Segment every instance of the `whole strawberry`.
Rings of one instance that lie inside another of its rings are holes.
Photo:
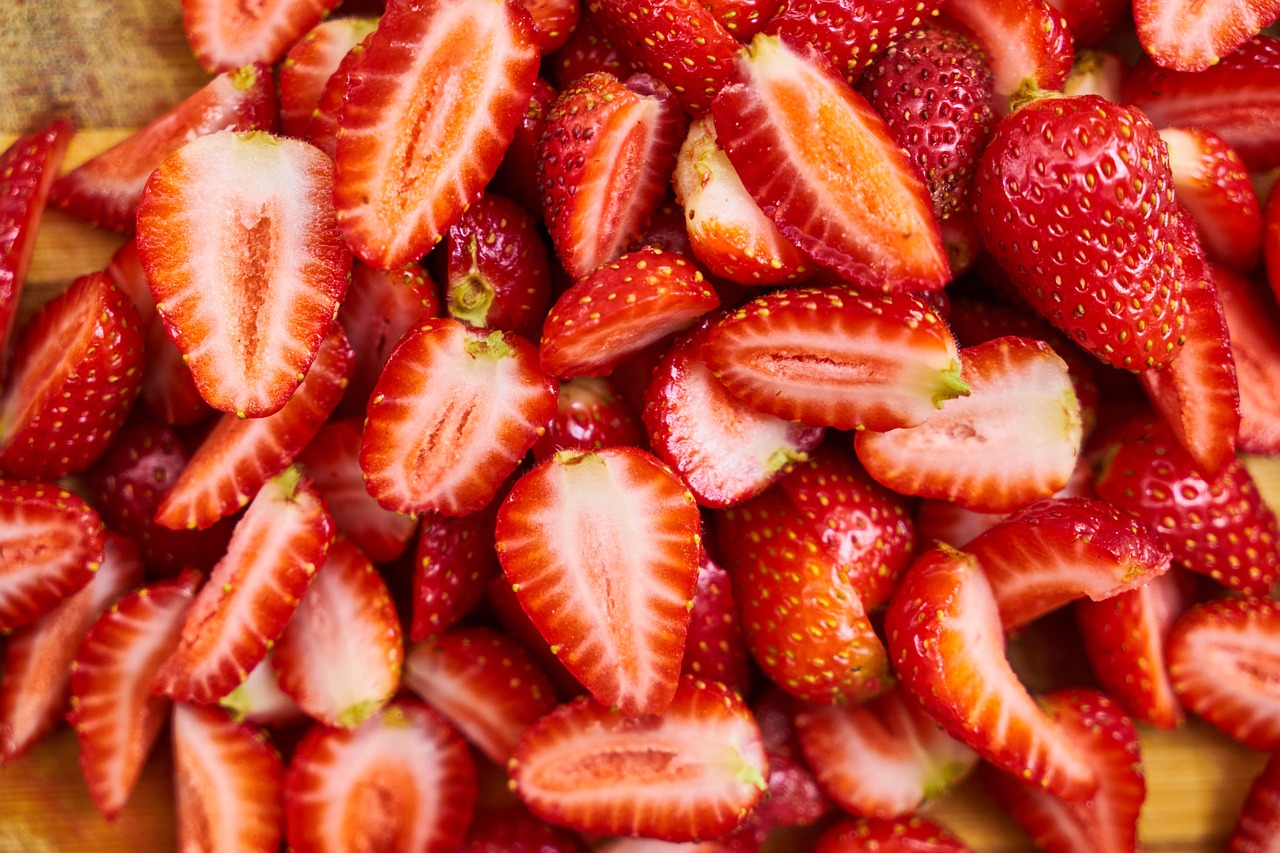
[[[1166,146],[1153,126],[1139,111],[1089,95],[1039,98],[1000,122],[979,162],[973,190],[974,209],[984,245],[1035,309],[1106,363],[1125,369],[1158,367],[1172,360],[1183,340],[1184,309],[1178,256],[1176,205]]]

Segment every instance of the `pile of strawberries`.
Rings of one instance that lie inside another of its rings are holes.
[[[62,119],[17,142],[0,160],[0,335],[8,364],[0,406],[0,757],[16,758],[65,718],[75,727],[91,798],[109,820],[123,808],[158,737],[171,729],[182,850],[586,851],[815,849],[822,852],[969,849],[916,811],[973,773],[1045,851],[1135,851],[1145,787],[1136,725],[1177,728],[1191,712],[1256,750],[1280,751],[1280,528],[1238,454],[1280,454],[1280,39],[1258,32],[1280,17],[1278,0],[920,0],[526,0],[391,0],[381,17],[326,16],[336,0],[183,0],[187,36],[213,81],[132,137],[58,178],[72,126]],[[45,203],[131,237],[104,271],[86,276],[14,328],[33,240]],[[1255,783],[1230,850],[1272,851],[1280,834],[1280,758]],[[1005,643],[1043,628],[1051,610],[1054,642],[1089,659],[1091,674],[1014,672]]]

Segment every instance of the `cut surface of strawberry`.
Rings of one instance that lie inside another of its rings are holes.
[[[1280,2],[1276,0],[1224,0],[1210,5],[1182,0],[1134,0],[1133,16],[1139,41],[1147,55],[1161,66],[1184,72],[1202,71],[1216,64],[1280,17]]]
[[[183,0],[183,29],[198,61],[209,72],[222,72],[251,62],[274,63],[282,57],[290,47],[312,28],[337,4],[339,0],[272,0],[251,4],[238,3],[233,0]]]
[[[235,722],[247,722],[261,726],[280,727],[307,721],[307,716],[292,698],[281,689],[274,664],[274,655],[269,653],[236,688],[218,700],[218,706],[230,712]]]
[[[377,27],[377,18],[341,17],[318,23],[291,47],[280,66],[279,75],[280,129],[283,134],[297,138],[304,138],[326,85],[337,70],[344,57]]]
[[[1192,217],[1208,258],[1242,272],[1250,271],[1257,263],[1262,240],[1262,210],[1246,166],[1237,153],[1220,137],[1205,128],[1164,128],[1159,132],[1168,147],[1175,191],[1179,202]]]
[[[1280,309],[1262,282],[1240,276],[1222,267],[1213,267],[1212,276],[1226,323],[1238,386],[1240,419],[1235,448],[1241,452],[1268,455],[1280,454],[1280,380],[1273,366],[1280,355]]]
[[[255,132],[214,134],[195,139],[162,163],[148,180],[139,208],[137,247],[161,320],[190,368],[201,395],[216,409],[246,417],[262,417],[279,411],[294,392],[316,356],[347,289],[351,259],[339,232],[332,205],[333,163],[319,151],[305,142]]]
[[[1277,838],[1280,838],[1280,759],[1273,755],[1251,785],[1226,847],[1227,853],[1274,853]]]
[[[1014,98],[1036,90],[1051,92],[1060,90],[1071,67],[1073,56],[1072,37],[1063,18],[1049,4],[1040,0],[946,0],[939,6],[943,15],[967,29],[985,50],[992,71],[996,110],[1002,115],[1010,112]]]

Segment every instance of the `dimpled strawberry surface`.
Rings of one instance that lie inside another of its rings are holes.
[[[1274,509],[1280,477],[1279,3],[1273,0],[1089,2],[1028,0],[655,0],[155,0],[157,26],[172,38],[155,73],[195,62],[203,84],[110,126],[70,97],[46,114],[0,114],[0,850],[403,851],[1043,851],[1280,850],[1280,773],[1265,758],[1280,745],[1280,529]],[[48,79],[16,53],[16,87],[63,91],[70,65]],[[1064,94],[1073,62],[1098,83],[1093,94]]]

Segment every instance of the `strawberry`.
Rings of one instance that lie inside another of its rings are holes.
[[[433,3],[413,0],[392,4],[351,69],[340,117],[335,158],[338,171],[333,195],[343,233],[359,257],[373,266],[389,270],[421,257],[479,194],[493,175],[529,101],[538,69],[538,51],[529,14],[516,4],[462,0]],[[432,92],[431,98],[419,98],[419,92]]]
[[[182,701],[215,702],[243,681],[283,631],[319,566],[323,564],[333,536],[332,521],[319,495],[296,467],[268,481],[236,526],[227,551],[196,598],[183,629],[180,643],[151,680],[152,691]]]
[[[534,38],[542,55],[545,56],[554,52],[566,42],[575,28],[580,14],[580,5],[578,0],[521,0],[520,4],[530,13],[533,26]]]
[[[535,165],[543,217],[561,264],[573,279],[579,278],[622,255],[625,247],[639,236],[662,198],[684,133],[684,119],[671,91],[646,74],[636,74],[622,81],[606,72],[588,73],[563,89],[546,114]]]
[[[1071,37],[1072,43],[1078,55],[1083,49],[1092,47],[1099,42],[1130,14],[1130,4],[1122,0],[1047,0],[1049,6],[1062,18]]]
[[[178,840],[179,850],[232,850],[268,853],[279,848],[282,838],[282,785],[283,769],[279,753],[256,728],[232,721],[221,709],[178,703],[173,712],[173,738]]]
[[[446,516],[435,513],[424,514],[414,555],[412,621],[410,637],[416,643],[448,628],[468,614],[482,597],[489,580],[502,575],[494,547],[494,529],[499,495],[487,506],[463,516]],[[509,484],[503,483],[503,497]]]
[[[1252,782],[1226,847],[1227,853],[1271,853],[1275,848],[1276,839],[1280,837],[1280,760],[1275,753]]]
[[[972,199],[984,245],[1035,309],[1104,362],[1125,369],[1162,366],[1172,360],[1183,340],[1185,315],[1177,251],[1178,223],[1165,145],[1154,126],[1136,110],[1088,96],[1042,97],[1012,114],[998,125],[980,161]],[[1088,226],[1080,227],[1078,210],[1087,212]],[[1140,232],[1148,236],[1136,243],[1129,235]]]
[[[283,134],[297,138],[304,138],[325,87],[345,56],[365,39],[378,26],[375,18],[346,17],[327,20],[317,24],[289,49],[280,66],[279,74],[280,128]]]
[[[594,72],[606,72],[618,79],[625,79],[637,70],[626,55],[620,51],[609,35],[605,34],[605,27],[589,7],[580,9],[579,21],[569,38],[551,57],[550,73],[552,81],[558,89],[565,89],[585,75]]]
[[[742,698],[721,684],[684,677],[667,711],[638,721],[613,712],[587,697],[557,708],[524,733],[507,767],[516,792],[533,813],[554,823],[597,834],[638,835],[670,841],[689,841],[719,836],[734,828],[760,797],[767,767],[759,730]]]
[[[1110,50],[1085,48],[1077,50],[1076,59],[1062,89],[1064,94],[1073,95],[1093,94],[1113,102],[1122,102],[1122,81],[1129,68],[1128,63],[1117,53]],[[1099,6],[1115,0],[1099,0]],[[1093,0],[1081,0],[1081,5],[1089,4]],[[1122,13],[1128,9],[1122,5]],[[1048,0],[1052,6],[1054,0]]]
[[[821,264],[854,281],[873,281],[887,289],[938,290],[950,279],[948,264],[926,189],[883,121],[862,98],[851,91],[811,45],[793,46],[773,36],[760,35],[734,61],[732,74],[711,105],[717,137],[750,195],[786,237]],[[817,114],[824,119],[816,132],[812,123]]]
[[[768,23],[787,6],[786,0],[702,0],[702,4],[722,28],[740,42],[745,43],[765,28]]]
[[[290,47],[315,26],[337,4],[338,0],[273,0],[248,6],[228,0],[183,0],[183,29],[197,59],[206,70],[213,73],[225,71],[250,62],[274,63],[282,57]]]
[[[138,212],[137,250],[164,326],[190,367],[201,395],[215,408],[242,417],[262,417],[279,411],[297,388],[319,350],[347,288],[350,257],[339,232],[330,199],[333,186],[333,164],[307,143],[260,133],[223,133],[197,138],[161,164],[149,180]],[[209,209],[222,212],[211,218]]]
[[[71,670],[71,707],[67,716],[80,742],[80,763],[93,803],[108,820],[115,817],[127,802],[141,774],[143,765],[169,715],[170,700],[150,694],[148,686],[151,676],[178,643],[183,622],[201,578],[195,571],[186,571],[180,577],[137,588],[120,599],[93,624],[79,644]]]
[[[1016,677],[1005,658],[1005,643],[995,596],[976,558],[943,546],[918,556],[897,588],[886,612],[885,627],[891,660],[902,682],[951,736],[969,745],[988,761],[1061,798],[1077,802],[1092,796],[1099,786],[1097,770],[1074,741],[1041,710]]]
[[[1235,367],[1238,388],[1240,419],[1234,447],[1240,452],[1267,455],[1280,454],[1280,385],[1271,366],[1280,355],[1280,309],[1262,282],[1243,278],[1221,267],[1211,269],[1212,281],[1218,295],[1229,335],[1231,356]]]
[[[540,218],[542,208],[541,195],[537,185],[538,144],[545,126],[545,119],[559,93],[557,88],[540,76],[535,82],[534,89],[527,108],[503,157],[502,162],[485,192],[495,192],[515,200],[529,212]],[[570,36],[570,40],[580,38],[582,27],[581,22]],[[555,56],[559,57],[563,51],[557,51]]]
[[[814,853],[973,853],[969,847],[941,826],[925,818],[914,816],[890,820],[870,818],[855,819],[847,818],[828,827],[815,844]]]
[[[705,364],[727,389],[754,409],[781,419],[840,429],[889,429],[923,422],[946,400],[968,393],[968,387],[960,378],[960,365],[954,338],[940,317],[916,297],[899,293],[881,293],[844,284],[772,292],[722,316],[708,331],[701,355]]]
[[[104,533],[101,520],[92,507],[81,498],[53,484],[0,480],[0,550],[5,558],[0,562],[0,634],[34,621],[50,612],[62,601],[88,584],[100,567],[104,552]]]
[[[1064,801],[993,768],[984,768],[983,780],[996,803],[1012,816],[1045,853],[1127,853],[1138,849],[1137,821],[1147,792],[1135,722],[1110,698],[1093,690],[1075,689],[1052,693],[1040,699],[1042,707],[1069,739],[1085,753],[1098,774],[1099,790],[1088,800],[1081,803]]]
[[[144,342],[138,312],[103,273],[94,273],[76,280],[23,325],[15,342],[12,374],[0,402],[0,473],[30,479],[53,479],[85,470],[106,450],[139,394],[142,379]]]
[[[348,50],[339,60],[337,65],[324,84],[304,131],[303,137],[326,154],[332,159],[336,158],[337,140],[342,109],[345,104],[350,76],[375,34],[370,30],[360,42]]]
[[[386,509],[408,513],[434,512],[461,516],[479,509],[489,502],[503,480],[514,470],[555,411],[555,385],[538,367],[533,346],[517,335],[495,331],[487,334],[450,318],[424,321],[401,339],[377,383],[367,411],[360,460],[369,493]]]
[[[0,155],[0,236],[0,291],[0,375],[4,372],[7,344],[16,319],[37,233],[50,191],[74,132],[69,120],[58,119],[31,135],[19,138]]]
[[[101,565],[89,583],[39,619],[15,630],[6,643],[0,687],[0,762],[7,762],[24,752],[59,722],[67,701],[73,661],[82,638],[103,610],[125,591],[141,582],[143,569],[136,545],[118,534],[108,534],[104,541],[104,554]]]
[[[148,178],[159,165],[181,147],[197,137],[225,131],[273,130],[276,122],[276,94],[271,70],[266,64],[254,63],[222,74],[143,128],[59,178],[51,188],[50,197],[55,205],[73,215],[105,228],[126,232],[134,231],[136,213]]]
[[[246,722],[262,726],[286,726],[307,720],[307,715],[292,698],[281,689],[274,663],[274,653],[269,653],[245,678],[237,687],[218,700],[217,705],[230,712],[235,722]]]
[[[983,512],[1008,512],[1053,494],[1066,485],[1075,467],[1082,439],[1081,414],[1064,361],[1045,343],[1025,338],[1005,337],[960,350],[961,372],[971,395],[948,402],[941,411],[919,425],[883,432],[859,432],[855,441],[857,456],[874,479],[899,493],[952,500],[962,507]]]
[[[574,697],[585,695],[587,691],[565,666],[561,659],[544,638],[530,616],[524,609],[504,574],[500,572],[485,585],[485,603],[493,613],[498,622],[507,633],[518,641],[534,658],[542,671],[552,678],[560,695],[566,697]]]
[[[1190,214],[1209,260],[1245,273],[1257,265],[1262,240],[1262,218],[1261,207],[1244,163],[1232,148],[1216,134],[1203,128],[1164,128],[1159,133],[1168,148],[1175,191],[1178,201]]]
[[[438,635],[413,647],[408,654],[404,676],[405,686],[433,707],[488,758],[500,766],[504,765],[525,731],[556,706],[555,687],[522,646],[506,635],[481,627],[459,627]]]
[[[828,706],[803,706],[795,714],[796,733],[806,759],[823,791],[845,810],[854,814],[887,819],[905,816],[953,788],[977,766],[978,755],[942,731],[907,690],[899,686],[864,703]]]
[[[1280,299],[1280,193],[1276,193],[1273,186],[1265,209],[1263,254],[1267,276],[1272,292]]]
[[[506,577],[526,611],[562,662],[603,706],[617,706],[627,716],[658,713],[670,703],[676,688],[698,570],[699,515],[693,498],[670,470],[644,451],[619,446],[594,452],[562,451],[540,463],[518,480],[498,510],[495,547]]]
[[[1041,0],[944,0],[940,8],[946,19],[971,35],[986,52],[993,76],[994,107],[1001,116],[1010,112],[1014,103],[1034,91],[1052,92],[1060,90],[1071,67],[1073,55],[1072,38],[1065,21],[1048,3]]]
[[[711,559],[705,550],[701,553],[697,584],[694,592],[688,633],[681,668],[682,674],[722,683],[744,695],[748,695],[751,679],[748,654],[743,637],[740,612],[733,594],[732,581],[726,570]]]
[[[601,377],[580,377],[559,383],[556,414],[533,446],[532,453],[535,461],[540,461],[560,450],[597,450],[611,446],[642,446],[645,441],[644,429],[620,396],[609,379]]]
[[[289,848],[304,853],[393,847],[433,853],[457,850],[465,836],[476,798],[476,770],[462,740],[437,713],[420,703],[402,700],[393,703],[351,731],[314,726],[298,746],[285,778],[285,829]]]
[[[554,826],[535,817],[518,803],[479,812],[459,853],[588,853],[591,849],[578,833],[563,827]]]
[[[1134,0],[1133,15],[1139,41],[1145,53],[1161,66],[1183,72],[1194,72],[1206,70],[1234,51],[1280,17],[1280,3],[1275,0],[1234,0],[1209,6],[1178,0]]]
[[[753,712],[761,731],[762,741],[769,764],[768,789],[752,816],[745,823],[758,822],[770,827],[806,825],[814,824],[835,809],[821,790],[814,776],[804,761],[794,722],[796,701],[775,687],[769,686],[758,693],[752,705]]]
[[[1268,598],[1256,597],[1218,600],[1192,607],[1179,617],[1167,642],[1168,670],[1172,685],[1183,706],[1252,749],[1274,751],[1280,744],[1280,695],[1273,648],[1280,633],[1280,602]]]

